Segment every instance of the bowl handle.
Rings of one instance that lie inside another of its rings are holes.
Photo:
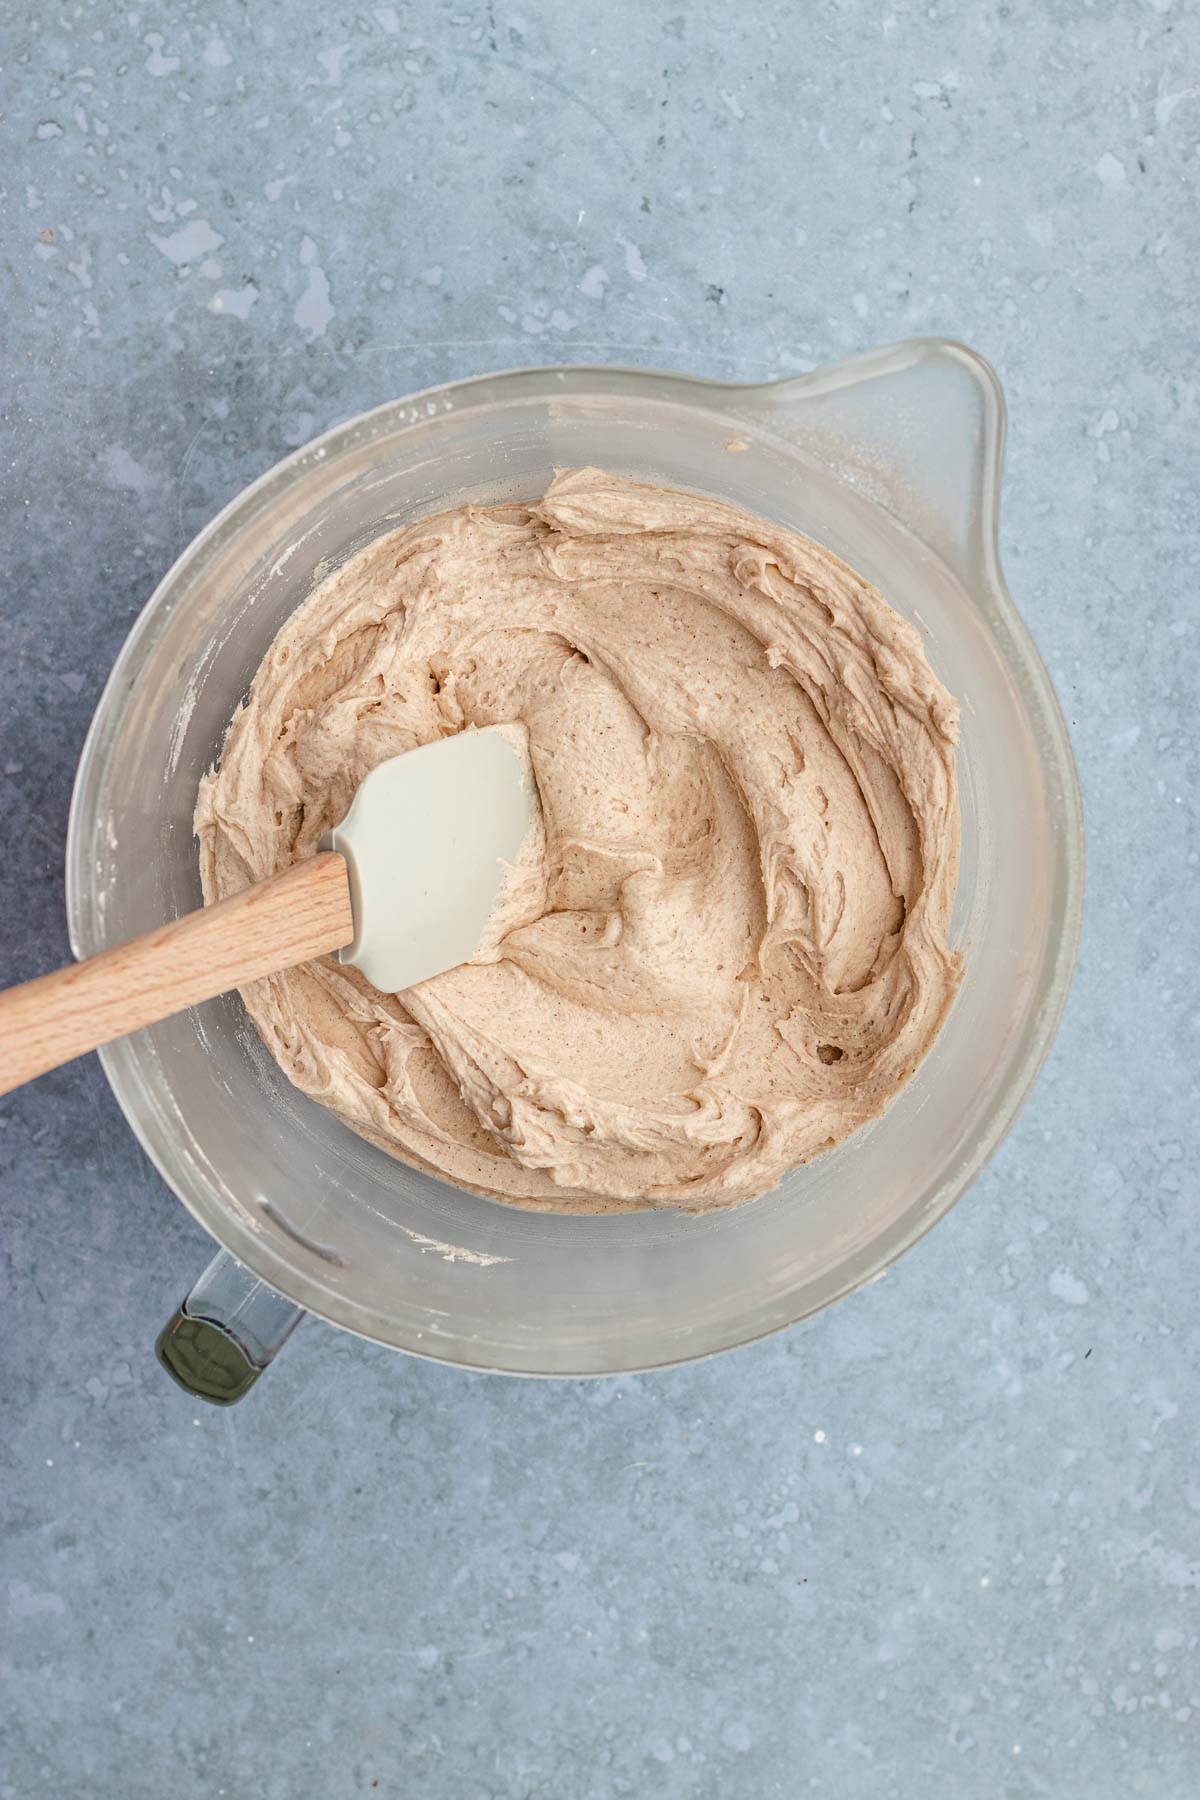
[[[156,1356],[169,1375],[187,1392],[214,1405],[234,1405],[249,1391],[304,1317],[304,1311],[248,1271],[229,1254],[221,1250],[195,1284],[156,1340]]]

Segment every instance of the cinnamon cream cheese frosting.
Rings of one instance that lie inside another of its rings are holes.
[[[815,542],[715,500],[586,469],[561,472],[536,503],[462,507],[379,537],[324,581],[278,633],[200,791],[195,818],[205,899],[214,901],[312,854],[379,761],[462,729],[514,722],[526,728],[542,816],[480,959],[392,997],[375,991],[354,968],[323,959],[251,985],[243,997],[261,1036],[290,1079],[365,1136],[418,1168],[507,1204],[567,1212],[669,1207],[700,1211],[752,1198],[877,1115],[919,1065],[945,1018],[961,974],[946,937],[957,877],[956,704],[929,667],[919,636],[864,579]]]

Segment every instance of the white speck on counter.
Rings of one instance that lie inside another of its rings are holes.
[[[183,267],[217,249],[225,242],[224,237],[214,229],[207,219],[192,220],[174,233],[166,234],[148,233],[149,241],[170,261],[178,267]]]
[[[238,318],[243,321],[247,319],[251,309],[260,297],[258,287],[252,283],[247,283],[237,289],[224,288],[213,294],[208,303],[208,309],[213,312]]]
[[[161,33],[154,32],[145,35],[142,42],[150,49],[150,55],[146,58],[145,67],[153,78],[162,78],[178,71],[181,65],[179,58],[166,56],[161,52],[165,40]]]
[[[295,324],[312,339],[323,336],[335,312],[331,299],[329,283],[324,270],[317,261],[317,248],[311,237],[304,235],[300,247],[300,262],[308,271],[306,287],[292,311]]]
[[[1094,165],[1093,171],[1107,191],[1114,192],[1128,188],[1128,179],[1124,163],[1110,151],[1106,151]]]
[[[1065,1267],[1059,1266],[1048,1276],[1047,1285],[1050,1293],[1067,1304],[1074,1306],[1081,1306],[1087,1303],[1090,1296],[1086,1284]]]
[[[625,267],[629,278],[636,282],[644,282],[647,278],[647,269],[639,247],[628,238],[617,239],[624,251]]]

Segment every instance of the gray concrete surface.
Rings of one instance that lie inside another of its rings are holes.
[[[0,595],[0,930],[5,981],[34,974],[66,954],[60,867],[73,765],[106,671],[151,586],[192,534],[249,478],[332,421],[411,388],[499,365],[606,358],[763,378],[919,332],[961,336],[995,361],[1012,406],[1003,542],[1007,572],[1065,699],[1090,809],[1090,902],[1082,967],[1058,1046],[1017,1131],[966,1200],[889,1278],[786,1337],[702,1367],[613,1384],[521,1385],[405,1361],[309,1322],[251,1401],[226,1416],[188,1403],[151,1360],[154,1331],[207,1255],[201,1235],[141,1157],[90,1059],[0,1102],[4,1253],[0,1795],[600,1800],[619,1795],[1186,1799],[1200,1790],[1200,1538],[1197,1148],[1197,176],[1200,27],[1182,0],[920,5],[415,3],[100,6],[7,7],[3,13],[3,589]]]

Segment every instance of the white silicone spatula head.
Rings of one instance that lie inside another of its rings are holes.
[[[360,785],[347,815],[326,841],[348,864],[355,930],[354,941],[338,952],[340,961],[353,964],[382,992],[397,992],[472,959],[479,949],[511,865],[516,861],[533,823],[537,795],[521,726],[500,726],[463,733],[393,758],[375,768]]]

